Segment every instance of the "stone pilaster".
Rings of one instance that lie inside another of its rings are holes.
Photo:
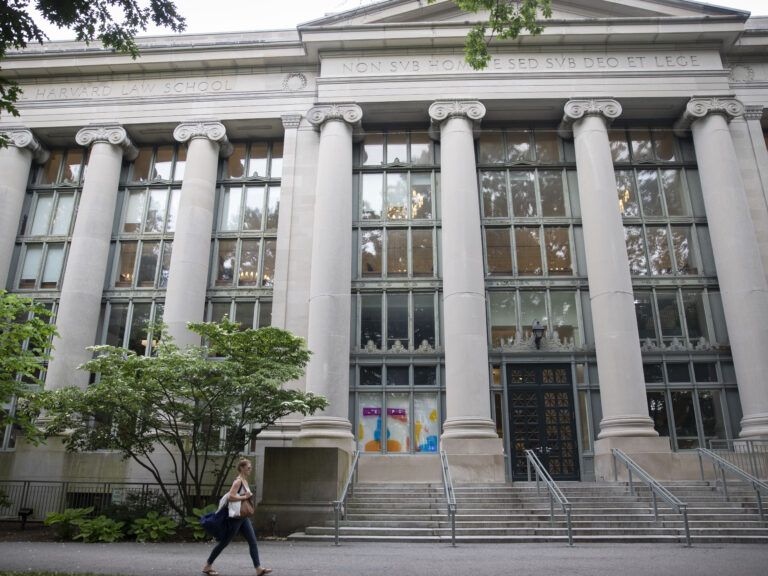
[[[49,155],[29,129],[20,126],[0,129],[0,135],[6,139],[8,144],[6,148],[0,148],[0,204],[0,290],[6,289],[16,234],[18,230],[29,173],[33,160],[37,163],[44,163]]]
[[[56,319],[60,336],[53,340],[54,351],[46,379],[46,388],[53,389],[73,384],[83,387],[87,385],[89,373],[76,370],[79,365],[89,360],[93,355],[85,348],[95,344],[101,305],[102,292],[108,267],[110,243],[120,175],[123,158],[134,160],[137,153],[124,128],[116,124],[86,126],[77,133],[76,141],[79,145],[91,147],[86,175],[78,208],[67,260]]]
[[[355,104],[319,104],[307,112],[307,120],[320,131],[315,192],[314,225],[308,319],[308,347],[313,353],[307,371],[307,391],[325,396],[331,404],[323,413],[303,419],[301,430],[293,445],[302,446],[335,447],[350,452],[354,450],[354,441],[348,416],[352,237],[352,143],[353,129],[362,120],[362,110]]]
[[[729,97],[694,97],[688,103],[683,116],[676,126],[679,131],[692,130],[707,217],[734,362],[743,414],[740,437],[768,437],[768,388],[765,384],[765,375],[768,371],[768,357],[765,353],[768,336],[768,288],[751,219],[738,159],[728,124],[731,119],[739,117],[744,111],[743,105],[736,99]]]
[[[204,321],[205,298],[207,289],[210,246],[214,219],[216,183],[219,156],[226,156],[232,153],[232,146],[227,139],[225,127],[220,122],[213,120],[200,120],[180,123],[174,131],[174,138],[179,142],[188,144],[188,149],[170,265],[163,321],[168,327],[168,332],[180,347],[200,344],[200,337],[186,328],[187,322],[200,322]]]

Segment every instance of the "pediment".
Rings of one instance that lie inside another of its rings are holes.
[[[744,15],[745,12],[687,0],[552,0],[553,20],[580,20],[636,18],[690,17]],[[475,14],[463,11],[452,0],[439,0],[433,4],[427,4],[426,0],[385,0],[301,24],[299,28],[310,26],[350,26],[368,24],[389,24],[448,23],[453,22],[460,23],[480,21],[488,18],[482,13]]]

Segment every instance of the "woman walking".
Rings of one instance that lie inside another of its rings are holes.
[[[273,569],[261,567],[259,558],[255,534],[250,520],[247,516],[242,518],[230,518],[230,533],[218,543],[211,552],[202,570],[203,574],[210,576],[219,576],[218,572],[212,568],[213,563],[218,556],[229,544],[239,531],[249,544],[249,550],[257,576],[261,576],[271,573]],[[237,467],[238,473],[227,495],[230,502],[243,501],[253,497],[247,481],[247,475],[251,473],[252,465],[248,459],[241,457]]]

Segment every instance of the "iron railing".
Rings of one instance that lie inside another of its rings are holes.
[[[618,471],[617,460],[620,461],[627,467],[630,491],[633,496],[636,495],[633,482],[633,474],[635,474],[651,491],[655,521],[659,523],[658,506],[658,497],[667,502],[674,510],[682,515],[684,524],[686,544],[687,548],[691,546],[691,541],[687,510],[688,505],[677,498],[667,489],[619,449],[613,447],[614,481],[618,481]]]
[[[334,523],[335,529],[334,542],[337,547],[339,544],[340,520],[346,516],[346,505],[347,497],[353,493],[354,487],[354,480],[356,477],[360,452],[356,450],[353,457],[353,461],[339,500],[333,502],[334,510]]]
[[[735,440],[709,440],[709,450],[743,470],[748,472],[756,478],[764,480],[768,479],[768,440],[751,439]]]
[[[456,547],[456,528],[455,524],[456,520],[456,505],[455,492],[448,462],[447,456],[445,451],[440,451],[442,474],[443,484],[446,498],[448,515],[451,523],[451,546]]]
[[[552,479],[549,473],[544,467],[536,455],[533,450],[526,450],[527,468],[528,481],[531,482],[532,468],[535,474],[537,496],[540,495],[540,478],[548,489],[550,504],[550,520],[553,524],[555,519],[554,512],[554,504],[556,500],[566,517],[568,540],[569,546],[573,546],[573,534],[571,518],[572,514],[572,505],[559,487]]]
[[[768,493],[768,484],[760,480],[719,455],[709,450],[700,448],[699,447],[698,452],[701,475],[704,481],[704,477],[703,458],[712,462],[716,484],[720,483],[718,475],[722,481],[722,486],[725,500],[728,500],[727,475],[734,476],[740,481],[752,487],[755,491],[757,504],[761,522],[765,523],[765,516],[763,511],[761,491]]]

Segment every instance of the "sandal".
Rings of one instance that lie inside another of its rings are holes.
[[[203,568],[202,573],[207,575],[210,576],[219,576],[219,574],[216,570],[211,567],[212,568],[204,569]]]
[[[273,570],[269,568],[263,568],[259,570],[258,569],[256,575],[258,576],[262,576],[271,573]]]

